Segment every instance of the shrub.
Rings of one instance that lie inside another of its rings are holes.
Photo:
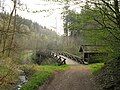
[[[96,83],[97,81],[100,85],[100,88],[103,90],[120,90],[120,58],[116,58],[112,60],[111,60],[108,62],[107,62],[105,66],[100,73],[100,74],[97,75],[95,79],[96,79]]]
[[[16,84],[18,80],[18,74],[19,76],[18,71],[18,65],[17,67],[16,63],[13,62],[15,61],[10,58],[5,58],[1,60],[0,65],[0,90],[7,90],[8,87],[9,89],[10,90],[15,84],[16,86]]]

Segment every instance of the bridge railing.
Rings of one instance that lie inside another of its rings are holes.
[[[59,65],[67,64],[66,63],[65,61],[67,60],[63,57],[60,57],[60,55],[62,55],[77,62],[81,64],[89,64],[83,60],[82,57],[77,56],[66,52],[60,52],[56,53],[54,52],[52,53],[51,53],[53,57],[54,57],[58,60],[56,61],[60,64]]]
[[[52,52],[51,54],[54,59],[56,59],[59,66],[66,64],[66,59],[65,58],[60,56],[58,53]]]
[[[82,58],[72,54],[65,52],[60,52],[59,54],[67,57],[81,64],[86,64],[86,63]]]

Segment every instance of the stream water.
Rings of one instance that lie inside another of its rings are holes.
[[[23,84],[24,84],[28,81],[26,76],[24,72],[25,71],[20,70],[19,82],[18,83],[15,88],[15,90],[20,90]]]

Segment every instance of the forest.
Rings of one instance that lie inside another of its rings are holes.
[[[41,10],[39,6],[40,11],[35,9],[33,10],[29,9],[30,2],[27,0],[28,4],[24,4],[24,0],[0,0],[0,90],[120,90],[120,0],[41,0],[41,3],[37,2],[38,5],[41,5],[43,3],[54,3],[54,5],[62,5],[62,12],[60,12],[63,28],[64,34],[60,35],[57,32],[58,26],[60,22],[56,22],[56,30],[55,30],[43,25],[36,21],[32,20],[32,18],[35,18],[35,13],[36,14],[40,13],[44,14],[45,13],[51,12],[53,13],[56,8],[48,10],[47,9]],[[30,20],[20,15],[20,10],[23,13],[28,12],[26,13],[31,13],[34,15]],[[55,22],[54,21],[45,22],[49,24]],[[57,14],[53,17],[55,18],[58,17]],[[72,9],[70,9],[74,7],[77,6],[77,8]],[[43,7],[48,7],[47,4]],[[81,9],[78,12],[77,9]],[[32,4],[34,2],[31,0]],[[8,8],[9,5],[10,11]],[[42,19],[40,22],[43,22]]]

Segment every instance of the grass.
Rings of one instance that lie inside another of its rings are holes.
[[[24,85],[23,86],[21,89],[22,90],[38,90],[39,86],[43,85],[46,80],[48,80],[48,78],[52,77],[55,70],[56,71],[63,71],[69,68],[68,67],[67,65],[59,66],[51,66],[45,65],[43,66],[34,66],[34,68],[33,69],[37,71],[31,76],[31,77],[28,82]]]
[[[104,65],[104,63],[94,63],[96,64],[91,64],[87,66],[92,72],[94,74],[98,73]]]
[[[22,90],[37,90],[39,86],[43,85],[41,84],[45,84],[43,83],[53,74],[51,72],[43,71],[42,72],[38,72],[32,75],[31,79],[28,81],[29,82],[24,85],[23,86],[21,89]]]

